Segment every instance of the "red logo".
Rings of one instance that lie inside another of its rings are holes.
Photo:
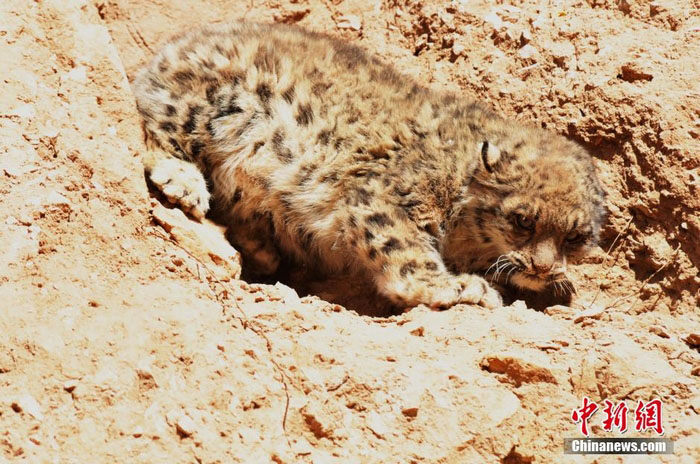
[[[643,432],[647,430],[653,430],[659,435],[663,435],[664,431],[662,423],[662,402],[659,398],[646,402],[639,400],[634,412],[635,422],[635,430],[639,432]],[[602,427],[604,431],[611,432],[615,429],[622,435],[628,430],[627,421],[627,417],[629,409],[624,401],[615,404],[609,400],[604,400]],[[584,397],[580,408],[574,409],[571,414],[571,419],[574,424],[580,424],[580,432],[587,437],[589,436],[589,427],[588,422],[599,408],[599,405],[595,402],[591,401],[588,397]]]
[[[621,434],[623,434],[627,431],[627,417],[628,409],[624,401],[620,402],[613,408],[614,405],[610,400],[604,400],[605,406],[603,410],[605,417],[602,423],[603,425],[603,430],[610,432],[616,427]]]
[[[658,435],[663,435],[664,431],[662,424],[662,403],[660,399],[655,399],[648,402],[645,405],[643,401],[639,401],[635,410],[635,430],[641,432],[650,429],[654,430]]]
[[[572,411],[571,418],[574,423],[581,423],[580,427],[582,432],[585,436],[589,436],[588,427],[588,419],[595,413],[598,408],[598,406],[595,402],[591,402],[588,397],[583,397],[583,406],[579,409],[575,409]]]

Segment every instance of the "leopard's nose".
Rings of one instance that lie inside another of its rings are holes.
[[[551,272],[553,267],[553,263],[544,261],[537,260],[533,257],[531,257],[531,265],[534,272],[538,275],[542,276],[549,275]]]

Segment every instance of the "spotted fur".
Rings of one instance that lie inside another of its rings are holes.
[[[436,92],[423,87],[357,47],[332,38],[288,26],[236,23],[206,27],[172,40],[134,80],[134,91],[143,120],[148,148],[144,163],[151,180],[166,196],[200,219],[209,209],[210,199],[230,225],[231,240],[261,273],[274,273],[283,254],[297,263],[340,273],[358,271],[372,277],[379,291],[398,305],[447,307],[460,302],[499,306],[499,295],[478,273],[498,282],[539,290],[549,285],[563,285],[565,258],[595,243],[603,217],[603,195],[589,155],[579,146],[557,135],[503,119],[481,105],[454,94]]]

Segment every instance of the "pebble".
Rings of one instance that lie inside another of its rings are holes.
[[[525,45],[519,49],[518,54],[521,58],[525,58],[526,59],[531,58],[537,54],[537,49],[531,45],[527,44]]]
[[[531,42],[532,38],[530,31],[526,29],[521,32],[520,39],[521,45],[525,45]]]
[[[670,336],[668,332],[664,327],[660,326],[652,326],[649,328],[649,332],[663,338],[670,338]]]
[[[492,26],[494,30],[498,31],[499,30],[504,26],[502,19],[497,15],[495,11],[492,11],[492,12],[488,14],[484,17],[484,21]]]
[[[380,415],[374,411],[370,412],[367,421],[368,428],[379,438],[383,440],[389,431],[384,421]]]
[[[175,425],[177,430],[180,435],[188,437],[194,434],[196,430],[196,426],[193,420],[189,416],[182,414],[177,420]]]
[[[196,426],[193,420],[182,411],[174,409],[167,412],[165,417],[168,424],[175,427],[178,434],[183,437],[188,437],[195,433],[196,429]]]
[[[700,347],[700,333],[689,333],[684,339],[686,343],[690,346],[695,348]]]
[[[73,392],[78,385],[78,381],[74,379],[71,379],[63,383],[63,389],[67,392]]]
[[[600,319],[601,315],[605,312],[605,308],[597,305],[578,313],[573,319],[574,323],[579,323],[586,319]]]
[[[634,62],[629,62],[621,65],[621,75],[622,79],[628,82],[641,81],[639,80],[647,81],[651,81],[653,78],[653,74],[642,65],[642,64]]]
[[[43,415],[41,412],[41,407],[37,400],[30,395],[24,395],[11,404],[12,409],[18,412],[24,412],[39,420],[43,420]]]
[[[349,29],[353,30],[358,31],[362,29],[362,22],[361,18],[355,15],[345,15],[340,18],[337,23],[338,28],[343,29]]]

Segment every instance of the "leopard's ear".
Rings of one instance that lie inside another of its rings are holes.
[[[479,143],[477,145],[478,152],[482,161],[483,167],[490,173],[494,172],[494,169],[500,160],[501,158],[501,151],[496,145],[492,144],[487,140]]]

